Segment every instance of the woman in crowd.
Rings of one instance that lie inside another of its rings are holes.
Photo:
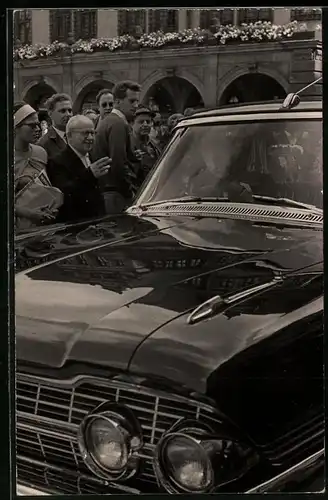
[[[47,158],[47,153],[42,147],[35,144],[39,137],[40,133],[40,125],[37,113],[32,107],[22,101],[14,105],[14,172],[15,206],[16,227],[19,229],[26,229],[30,227],[54,221],[58,207],[62,204],[63,198],[62,193],[57,189],[52,187],[46,172]]]

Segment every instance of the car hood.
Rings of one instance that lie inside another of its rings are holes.
[[[276,271],[290,271],[309,266],[311,270],[322,270],[322,233],[318,231],[257,226],[251,223],[231,219],[199,218],[140,219],[124,215],[87,226],[45,232],[42,236],[42,244],[49,243],[46,263],[36,256],[27,264],[26,248],[36,249],[41,235],[20,238],[16,268],[25,270],[16,274],[16,322],[17,360],[23,371],[26,364],[55,369],[74,362],[162,376],[202,391],[210,373],[242,349],[275,331],[274,323],[281,319],[288,322],[297,311],[315,298],[317,292],[302,283],[302,296],[295,300],[269,300],[262,312],[241,314],[231,320],[222,313],[211,320],[192,326],[187,323],[187,314],[206,300],[218,294],[225,295],[269,281]],[[299,283],[290,281],[286,289],[290,295],[300,287]]]

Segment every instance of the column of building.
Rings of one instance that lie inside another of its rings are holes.
[[[97,16],[97,34],[98,38],[111,38],[117,36],[118,32],[118,9],[98,9]]]
[[[47,9],[32,9],[32,44],[48,44],[50,41],[50,11]]]
[[[275,8],[273,11],[273,24],[279,25],[283,25],[289,23],[291,20],[291,9],[287,8]]]

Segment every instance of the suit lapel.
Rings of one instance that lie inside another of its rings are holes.
[[[71,147],[67,145],[66,149],[63,153],[65,163],[67,167],[75,176],[78,175],[83,172],[86,168],[82,161],[81,160],[75,153],[71,148]]]
[[[48,132],[49,136],[49,138],[55,142],[57,146],[60,150],[65,150],[66,146],[67,148],[67,143],[63,140],[55,130],[53,127],[51,127]]]

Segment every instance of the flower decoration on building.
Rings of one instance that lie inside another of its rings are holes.
[[[240,26],[226,25],[219,25],[214,33],[208,30],[199,28],[191,29],[187,29],[180,32],[166,33],[159,31],[142,35],[136,38],[128,34],[111,38],[102,38],[87,40],[79,40],[70,45],[56,41],[47,45],[25,45],[14,48],[14,60],[29,60],[70,53],[91,53],[101,51],[107,51],[112,52],[120,50],[134,51],[145,49],[159,49],[163,47],[194,45],[199,46],[211,44],[226,44],[230,42],[257,42],[276,41],[286,39],[291,37],[297,32],[306,30],[306,26],[296,21],[281,26],[266,22],[259,21],[254,23],[244,24]]]

